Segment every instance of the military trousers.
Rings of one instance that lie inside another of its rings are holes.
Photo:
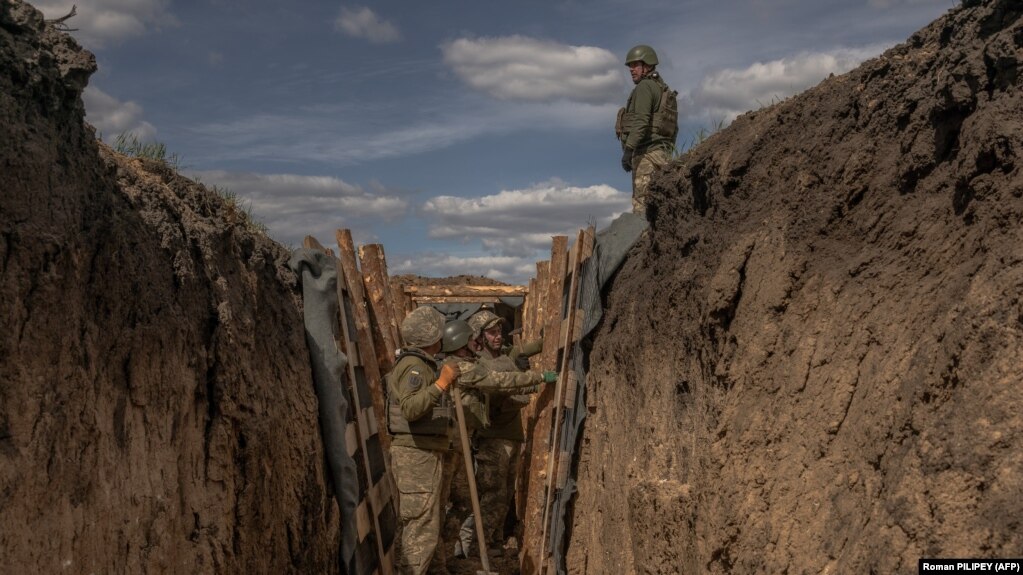
[[[452,451],[435,451],[406,446],[391,446],[392,469],[399,494],[399,516],[401,527],[401,534],[398,541],[396,563],[398,573],[418,575],[426,574],[431,565],[444,565],[443,524],[445,508],[448,500],[458,452]]]
[[[480,498],[480,505],[488,549],[498,548],[503,542],[504,522],[514,495],[516,467],[522,445],[519,441],[497,438],[477,438],[476,473],[477,486]],[[475,518],[471,515],[463,521],[459,535],[463,550],[468,555],[475,554],[470,551],[475,545]]]
[[[670,154],[663,148],[655,148],[634,156],[632,161],[633,205],[633,212],[640,215],[645,215],[648,201],[649,188],[653,173],[670,162]]]

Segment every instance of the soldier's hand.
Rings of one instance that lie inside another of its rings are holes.
[[[634,152],[635,151],[630,148],[625,147],[623,151],[623,155],[621,160],[621,164],[624,171],[628,173],[632,171],[632,164]]]
[[[544,383],[549,384],[557,382],[558,378],[557,372],[551,371],[544,371],[542,374]]]
[[[458,377],[460,373],[458,367],[451,363],[444,364],[440,371],[439,377],[435,383],[439,389],[445,392]]]

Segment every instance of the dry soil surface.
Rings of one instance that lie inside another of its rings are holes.
[[[594,338],[588,387],[593,408],[585,424],[568,555],[569,573],[916,573],[919,557],[1015,557],[1023,547],[1023,163],[1023,4],[1015,0],[968,1],[885,54],[784,102],[744,115],[662,173],[655,185],[651,231],[631,254],[606,297],[607,313]]]

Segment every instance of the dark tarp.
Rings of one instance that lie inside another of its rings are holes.
[[[444,315],[447,321],[451,321],[459,319],[466,320],[473,314],[477,312],[483,305],[479,303],[433,303],[429,304],[425,304],[437,310]]]
[[[334,258],[320,251],[302,248],[294,251],[288,264],[299,277],[303,289],[305,334],[309,351],[315,392],[318,399],[319,420],[326,458],[335,496],[340,510],[341,540],[340,546],[342,573],[356,573],[355,551],[357,544],[356,520],[355,511],[358,504],[359,490],[356,462],[349,456],[345,441],[348,409],[350,402],[343,381],[343,375],[348,359],[337,347],[336,334],[338,311],[337,281],[338,276]]]
[[[578,307],[585,313],[581,328],[581,337],[574,345],[569,368],[574,371],[580,382],[585,382],[589,346],[582,343],[598,324],[602,316],[601,291],[623,262],[631,248],[649,226],[645,218],[628,212],[618,217],[606,228],[596,233],[593,254],[582,266],[579,279]],[[574,465],[580,432],[587,413],[586,402],[586,385],[578,385],[572,407],[565,410],[559,446],[568,452],[573,465],[567,483],[562,490],[555,493],[550,516],[552,523],[549,530],[548,547],[552,552],[557,572],[562,575],[566,573],[564,553],[568,507],[577,489],[574,474]]]

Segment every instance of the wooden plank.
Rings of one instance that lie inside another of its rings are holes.
[[[378,344],[377,355],[380,370],[386,373],[393,368],[395,357],[402,345],[399,326],[402,318],[394,318],[394,306],[391,300],[391,291],[387,274],[385,257],[382,246],[377,243],[359,247],[359,256],[362,266],[364,283],[373,319],[376,326],[375,337]]]
[[[421,296],[412,295],[411,300],[417,304],[450,303],[500,303],[500,298],[496,296]]]
[[[335,234],[340,256],[340,261],[349,295],[356,331],[354,341],[350,342],[353,346],[353,353],[358,359],[357,365],[361,365],[369,388],[376,421],[385,422],[387,415],[385,400],[383,376],[378,360],[378,355],[375,349],[369,312],[366,301],[365,287],[362,280],[362,275],[357,267],[354,245],[350,231],[346,229],[339,229]],[[380,438],[385,453],[389,453],[390,437],[384,432]]]
[[[566,409],[572,408],[574,406],[575,396],[577,392],[578,380],[575,370],[569,370],[566,379],[566,390],[563,396],[562,407]]]
[[[541,357],[540,362],[543,369],[556,369],[557,363],[558,351],[560,347],[560,332],[563,302],[564,281],[568,272],[568,236],[555,236],[552,240],[552,250],[550,262],[549,281],[547,289],[544,323],[544,347]]]
[[[360,375],[368,379],[364,369],[357,371],[354,363],[348,362],[346,368],[352,398],[356,407],[353,411],[358,422],[359,438],[365,475],[368,489],[374,475],[368,444],[370,438],[366,414],[362,406],[372,405],[372,400],[364,401],[358,379]],[[361,283],[361,276],[357,275],[352,279],[347,277],[338,279],[337,290],[339,306],[339,318],[341,342],[346,349],[353,349],[353,343],[357,337],[352,328],[356,325],[355,317],[349,317],[349,311],[357,316],[357,307],[352,300],[352,291],[348,286],[349,281],[353,284]],[[381,538],[381,528],[378,514],[382,512],[383,507],[375,506],[364,500],[361,505],[367,505],[373,531],[376,535],[375,540],[378,560],[384,556],[384,550]],[[344,249],[343,234],[338,233],[339,248]],[[344,270],[344,262],[337,260],[338,269]],[[368,381],[366,387],[370,387]]]
[[[345,442],[347,450],[349,456],[352,457],[358,452],[360,445],[356,428],[357,426],[356,422],[348,422],[345,431]]]
[[[358,537],[358,541],[363,541],[369,534],[372,530],[372,525],[370,509],[366,500],[362,500],[356,508],[356,522]]]
[[[506,297],[525,296],[529,291],[526,286],[493,286],[471,285],[458,285],[450,286],[437,285],[433,286],[405,286],[405,292],[413,296],[445,296],[449,297],[456,296],[481,296]]]
[[[529,297],[529,306],[527,313],[526,325],[531,327],[528,337],[532,338],[532,326],[535,325],[535,319],[537,316],[540,305],[537,297]],[[529,285],[530,293],[536,293],[536,287],[538,282],[538,278],[530,278]],[[526,341],[527,337],[521,337],[519,343]]]
[[[391,292],[391,317],[397,321],[400,330],[400,323],[412,310],[411,306],[412,304],[411,300],[404,291],[404,286],[388,278],[388,286]]]
[[[571,383],[570,376],[572,358],[576,333],[576,322],[583,323],[577,311],[580,274],[583,264],[592,254],[595,229],[591,226],[585,230],[580,230],[570,258],[571,277],[569,286],[567,311],[570,321],[567,327],[567,333],[560,334],[563,349],[562,358],[559,368],[559,379],[555,390],[554,407],[555,411],[552,424],[553,430],[551,437],[551,455],[548,460],[549,465],[546,480],[546,495],[544,499],[543,530],[541,545],[540,561],[545,562],[550,551],[547,547],[547,542],[554,497],[557,489],[557,480],[563,469],[567,471],[568,465],[562,466],[561,458],[555,455],[561,451],[561,434],[564,406],[566,399],[566,392]]]
[[[537,263],[536,302],[536,311],[532,319],[529,341],[540,339],[543,328],[548,306],[548,291],[547,287],[550,281],[551,265],[550,260],[545,260]],[[538,355],[531,359],[532,366],[539,368],[540,362],[542,356]]]
[[[549,408],[554,399],[555,386],[546,386],[522,412],[527,435],[518,471],[517,492],[517,515],[522,519],[524,536],[520,564],[523,575],[533,575],[539,568],[539,550],[543,529],[542,522],[546,492],[544,488],[548,465],[553,414]],[[548,284],[537,289],[546,290],[543,316],[534,319],[544,327],[544,346],[539,365],[546,370],[557,370],[564,283],[568,273],[569,255],[567,236],[554,236],[552,243]],[[534,298],[537,294],[530,294],[527,299]]]

